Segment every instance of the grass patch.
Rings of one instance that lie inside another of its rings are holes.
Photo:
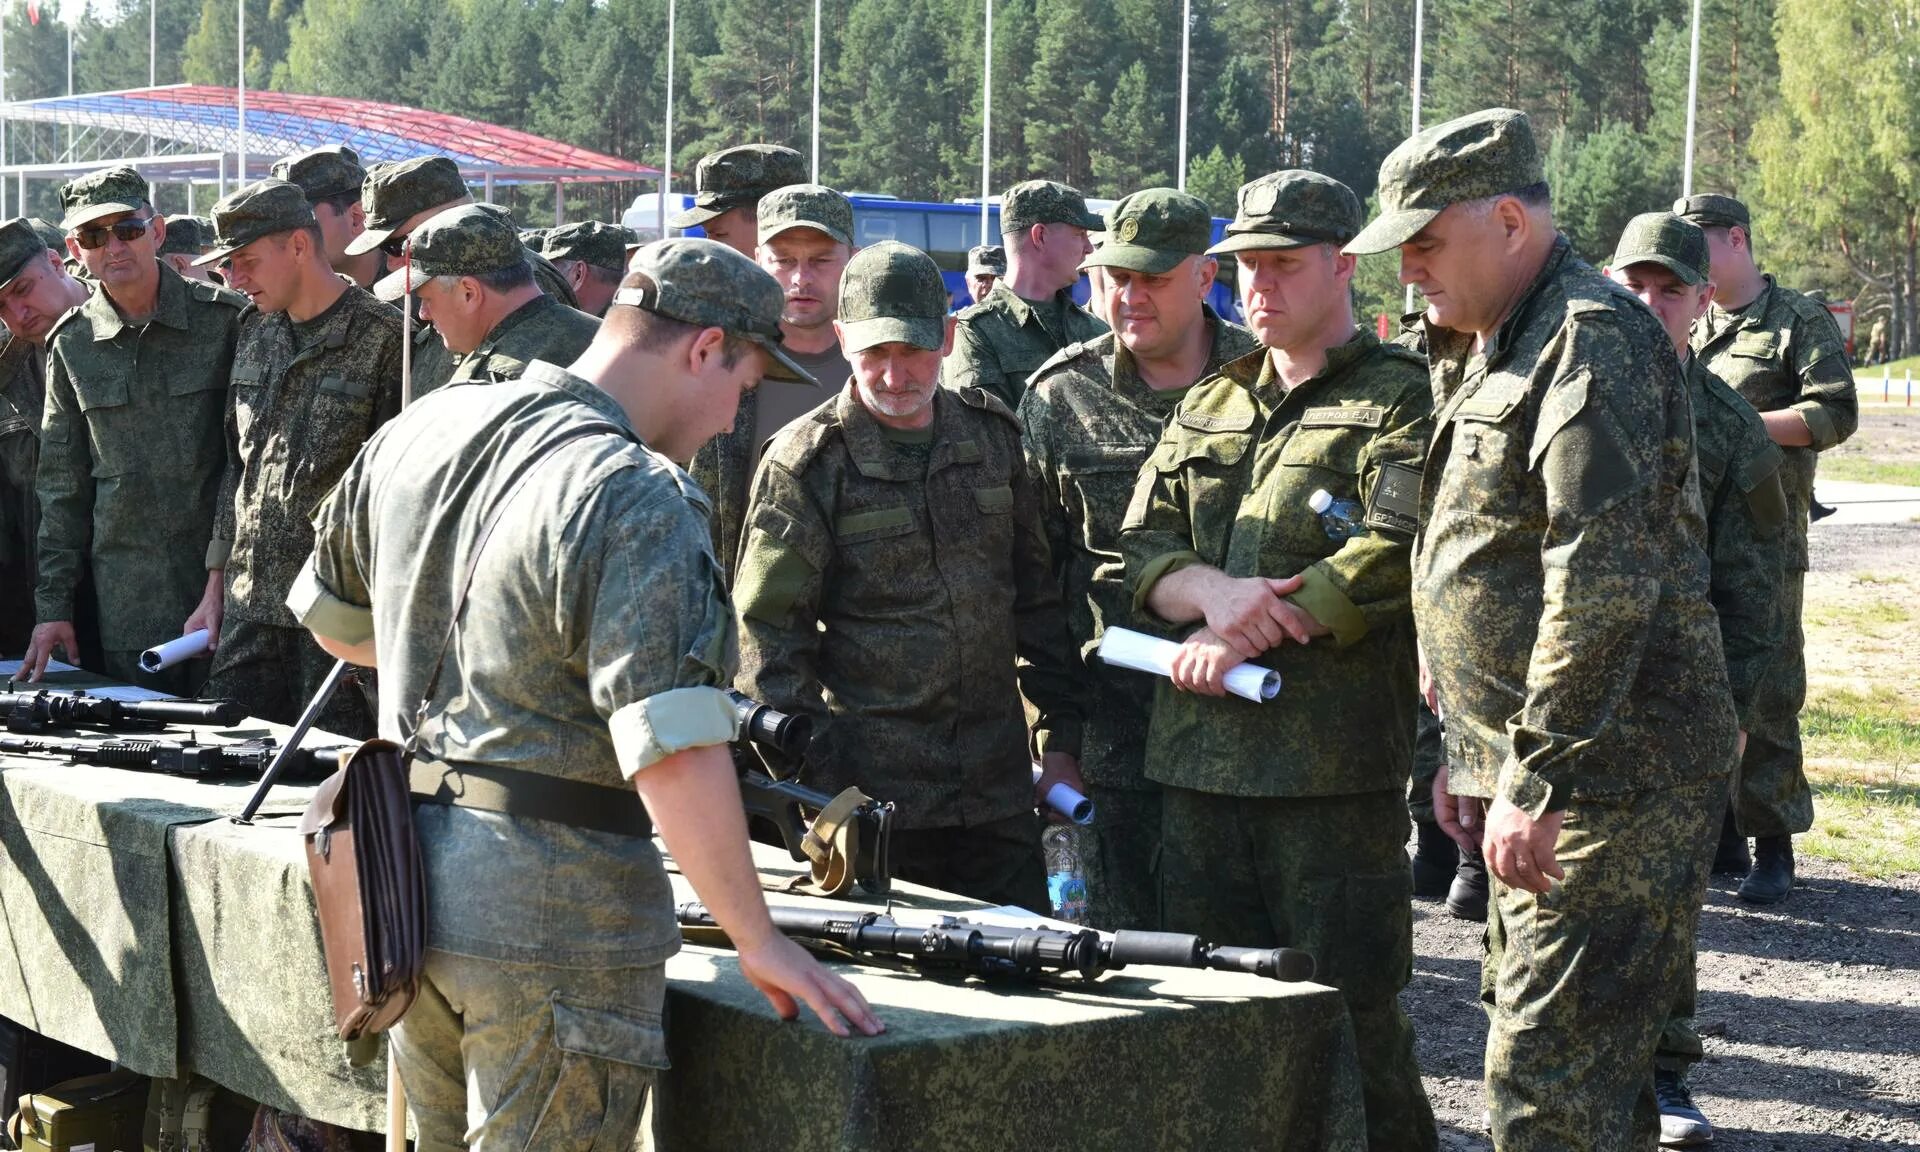
[[[1896,874],[1920,872],[1920,790],[1912,786],[1879,786],[1849,783],[1815,783],[1815,824],[1810,831],[1796,838],[1796,850],[1844,864],[1865,877],[1882,878]]]
[[[1866,693],[1845,689],[1828,690],[1809,702],[1801,716],[1802,739],[1808,758],[1835,758],[1881,766],[1891,772],[1881,776],[1890,785],[1897,785],[1901,772],[1920,764],[1920,718],[1916,718],[1912,705],[1891,687],[1879,686]]]
[[[1915,620],[1915,607],[1903,601],[1877,597],[1855,601],[1829,602],[1805,608],[1803,620],[1809,628],[1839,629],[1853,635],[1882,640],[1892,640]]]
[[[1883,460],[1859,456],[1831,454],[1822,457],[1818,466],[1819,477],[1846,481],[1911,486],[1920,486],[1920,462]]]

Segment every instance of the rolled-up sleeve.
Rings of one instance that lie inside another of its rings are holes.
[[[312,633],[343,644],[358,645],[374,639],[371,585],[372,522],[365,462],[368,453],[364,449],[313,514],[315,545],[284,601],[296,619]]]

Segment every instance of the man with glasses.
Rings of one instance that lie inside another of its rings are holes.
[[[139,668],[139,651],[174,636],[200,600],[206,581],[205,558],[225,463],[223,427],[227,388],[244,297],[211,284],[186,281],[156,257],[166,226],[152,206],[148,184],[133,168],[120,166],[79,177],[60,188],[69,246],[97,281],[87,299],[52,326],[37,489],[41,515],[35,629],[25,658],[30,680],[38,680],[56,651],[76,661],[75,598],[83,573],[91,573],[98,610],[100,655],[97,670],[126,682],[182,694],[191,694],[205,667],[194,662],[149,675]]]
[[[87,299],[88,289],[68,275],[61,260],[65,250],[50,250],[32,221],[17,218],[0,227],[0,313],[9,334],[0,351],[0,655],[13,656],[24,650],[34,623],[33,595],[38,517],[34,489],[45,388],[45,349],[48,332],[63,313]]]

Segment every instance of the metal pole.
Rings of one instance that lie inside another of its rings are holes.
[[[5,91],[6,60],[5,53],[5,13],[6,5],[0,3],[0,105],[6,105]],[[0,114],[0,165],[5,165],[7,158],[7,118]],[[5,181],[0,179],[0,215],[4,215],[5,189]],[[13,215],[25,216],[23,201],[20,210]]]
[[[156,86],[157,69],[156,65],[157,55],[156,51],[157,37],[157,0],[150,0],[149,9],[149,87]]]
[[[1693,0],[1689,74],[1683,169],[1682,198],[1692,196],[1693,158],[1697,111],[1701,14],[1701,0]]]
[[[662,169],[659,182],[658,209],[658,230],[660,238],[666,238],[666,203],[671,192],[672,182],[674,66],[674,54],[676,15],[675,0],[668,1],[667,66],[665,116]]]
[[[1424,0],[1415,0],[1414,19],[1414,37],[1411,88],[1411,126],[1410,135],[1416,135],[1420,132],[1423,78]],[[1403,312],[1412,313],[1414,306],[1415,290],[1411,284],[1405,288]]]
[[[71,97],[74,93],[73,64],[73,27],[72,20],[69,16],[66,32],[67,51],[66,56],[66,96]],[[74,145],[74,127],[70,122],[67,127],[67,144],[66,159],[71,159]]]
[[[245,65],[246,61],[245,28],[245,0],[237,0],[238,18],[237,123],[237,138],[238,182],[235,187],[243,187],[247,184],[246,97]]]
[[[1190,59],[1191,0],[1183,0],[1182,14],[1177,175],[1177,188],[1184,192],[1187,182],[1188,161],[1187,157]]]
[[[985,27],[983,57],[983,106],[980,214],[981,244],[990,243],[989,218],[991,188],[990,165],[991,135],[991,104],[992,32],[993,0],[985,0]]]
[[[820,156],[821,138],[820,115],[821,91],[822,25],[822,0],[815,0],[814,7],[812,93],[812,127],[811,178],[813,183],[820,184]]]

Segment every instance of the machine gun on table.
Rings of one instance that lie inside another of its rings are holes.
[[[23,734],[38,734],[54,728],[87,728],[111,731],[161,731],[169,725],[233,726],[246,720],[246,708],[234,701],[151,700],[125,701],[88,695],[82,691],[41,691],[0,693],[0,714],[8,731]]]
[[[882,896],[890,890],[890,841],[894,805],[873,800],[852,788],[834,797],[807,787],[790,778],[798,765],[803,764],[812,740],[812,722],[807,716],[786,714],[728,689],[742,732],[732,749],[748,821],[776,835],[795,861],[812,866],[811,887],[822,893],[838,893],[856,881],[867,892]]]
[[[144,739],[99,741],[19,737],[0,737],[0,754],[61,759],[70,764],[96,765],[204,779],[259,777],[280,749],[270,737],[226,744]],[[298,779],[317,779],[337,769],[339,755],[351,747],[329,747],[317,749],[294,748],[291,772]]]
[[[1241,972],[1286,982],[1308,981],[1316,970],[1312,953],[1292,948],[1260,949],[1209,944],[1196,936],[1168,932],[1118,931],[1109,937],[1091,929],[1066,930],[1043,926],[1015,927],[978,923],[947,915],[925,927],[902,925],[881,912],[770,906],[775,928],[798,942],[831,948],[852,956],[894,957],[929,970],[943,969],[983,977],[1031,978],[1054,975],[1076,975],[1088,979],[1135,964]],[[705,906],[696,902],[679,905],[675,916],[684,929],[695,929],[694,942],[706,942],[698,933],[718,931],[718,924]]]

